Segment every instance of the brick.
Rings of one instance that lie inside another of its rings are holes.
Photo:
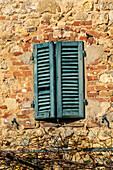
[[[50,21],[48,20],[44,20],[40,22],[42,23],[40,24],[46,25],[50,25]]]
[[[19,99],[16,99],[17,104],[18,103],[22,103],[23,101]]]
[[[37,27],[30,27],[32,28],[27,28],[27,32],[33,32],[37,31]]]
[[[73,25],[76,26],[80,26],[81,24],[81,22],[79,21],[74,21]]]
[[[76,33],[70,33],[70,39],[71,41],[75,41]],[[64,40],[63,39],[63,41],[64,41]]]
[[[106,37],[108,35],[107,32],[102,32],[101,35],[102,37]]]
[[[70,27],[67,26],[63,29],[66,31],[70,31]]]
[[[100,37],[100,34],[97,32],[93,30],[88,30],[87,33],[88,35],[98,38]]]
[[[71,123],[66,124],[63,126],[70,127],[84,127],[84,123],[78,122],[80,123],[73,122]]]
[[[6,118],[12,115],[13,114],[5,113],[3,117]]]
[[[24,54],[21,52],[14,52],[14,55],[17,56]]]
[[[59,5],[58,4],[56,8],[58,12],[61,12],[61,9]]]
[[[92,45],[94,41],[94,38],[93,37],[89,37],[87,41],[89,45]]]
[[[99,127],[99,124],[95,123],[88,123],[86,127],[88,128]]]
[[[94,81],[92,82],[87,82],[87,86],[92,85],[96,85],[96,82]]]
[[[104,66],[98,66],[99,69],[107,69],[107,66],[103,65]]]
[[[13,76],[17,77],[18,76],[28,76],[32,75],[32,72],[30,71],[26,71],[18,72],[20,71],[15,71],[14,73],[13,71]]]
[[[94,91],[95,90],[95,86],[88,86],[87,89],[87,91]]]
[[[99,94],[101,96],[106,96],[107,97],[112,96],[112,91],[100,91]]]
[[[53,39],[53,33],[50,33],[49,36],[49,41],[52,41]]]
[[[11,72],[8,72],[4,74],[4,78],[8,78],[12,76]]]
[[[5,20],[5,16],[0,16],[0,20]]]
[[[53,32],[53,28],[48,28],[44,29],[45,34],[46,33],[51,32]]]
[[[29,36],[25,37],[24,41],[26,42],[30,40],[32,37],[30,34]]]
[[[24,70],[29,70],[30,68],[30,66],[20,66],[19,69]]]
[[[86,25],[92,25],[92,22],[90,21],[74,21],[73,25],[75,26]]]
[[[98,96],[98,92],[93,93],[89,93],[88,91],[87,96],[90,97],[94,97]]]
[[[1,107],[0,105],[0,109],[7,109],[7,106],[6,105],[2,105]]]
[[[112,84],[108,84],[107,87],[108,90],[113,90],[113,85]]]
[[[31,47],[30,43],[28,42],[26,43],[25,44],[25,48],[27,48]]]
[[[48,40],[49,39],[49,35],[45,33],[46,34],[43,34],[45,40]]]
[[[95,87],[96,91],[106,90],[106,87],[104,86],[97,86]]]
[[[98,77],[96,76],[87,76],[88,81],[93,80],[98,80]]]
[[[82,41],[87,41],[87,36],[81,36],[79,39]]]
[[[87,70],[87,73],[93,74],[97,75],[101,70]]]
[[[113,112],[113,108],[109,108],[109,111],[112,112]]]
[[[18,20],[18,16],[14,16],[13,15],[12,20]]]
[[[14,60],[13,65],[23,65],[24,64],[23,61],[18,62],[20,61],[15,61]]]
[[[106,97],[102,98],[100,98],[100,97],[96,99],[100,102],[109,102],[109,98],[104,98]]]
[[[14,93],[21,93],[23,91],[20,89],[18,90],[13,90]]]
[[[32,40],[32,42],[37,43],[41,42],[38,40],[37,41],[37,37],[34,37]]]
[[[113,96],[111,96],[110,101],[112,101],[113,103]]]

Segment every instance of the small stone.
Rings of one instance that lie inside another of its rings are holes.
[[[109,12],[109,19],[112,23],[113,22],[113,10]]]
[[[33,32],[37,31],[37,27],[30,27],[32,28],[27,28],[27,32]]]

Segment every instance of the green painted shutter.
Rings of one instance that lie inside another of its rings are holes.
[[[53,42],[47,42],[49,43],[35,44],[34,47],[34,85],[34,95],[35,113],[35,119],[39,119],[54,118],[55,116],[55,97],[54,88],[55,90],[54,83],[54,46]]]
[[[84,76],[83,71],[84,73],[83,57],[83,42],[79,41],[75,41],[77,42],[57,42],[56,45],[56,85],[57,105],[57,117],[60,118],[84,118]]]

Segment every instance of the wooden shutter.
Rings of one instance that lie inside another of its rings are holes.
[[[83,57],[83,42],[80,41],[76,42],[78,41],[74,42],[57,42],[56,45],[56,85],[57,105],[57,117],[60,118],[84,118],[84,77],[83,70],[84,72]]]
[[[34,85],[34,94],[35,114],[35,118],[38,119],[54,118],[55,116],[55,101],[54,84],[54,46],[53,42],[47,42],[49,43],[35,44],[34,47]]]

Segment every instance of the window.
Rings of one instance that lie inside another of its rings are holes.
[[[60,41],[55,43],[51,42],[39,44],[35,44],[34,47],[34,54],[33,52],[34,60],[34,101],[35,115],[35,119],[60,118],[84,118],[84,70],[83,43],[84,42],[80,41],[60,42]]]

